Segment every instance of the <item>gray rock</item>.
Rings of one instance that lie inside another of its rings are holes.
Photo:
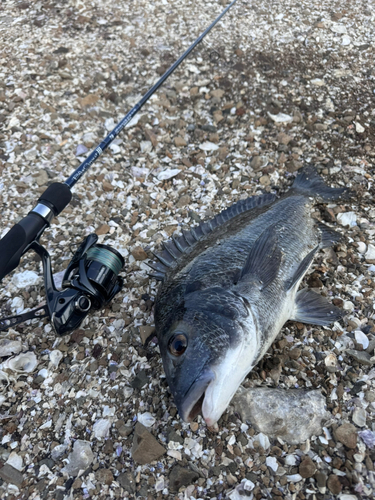
[[[187,486],[192,484],[196,480],[199,478],[199,474],[191,469],[177,465],[172,468],[169,478],[169,488],[171,492],[178,492],[179,488],[183,486]]]
[[[155,438],[147,429],[145,426],[138,422],[135,427],[135,432],[133,441],[132,452],[132,456],[134,461],[142,465],[147,464],[157,459],[163,455],[166,451],[165,449]]]
[[[5,464],[0,470],[0,478],[4,480],[5,482],[16,485],[16,486],[20,487],[24,479],[22,473],[10,465],[9,464]]]
[[[124,490],[131,494],[135,493],[136,489],[136,485],[135,480],[131,472],[124,472],[126,473],[121,473],[116,479]]]
[[[345,423],[339,427],[334,431],[334,435],[335,439],[343,444],[348,448],[355,449],[357,444],[357,432],[356,428],[353,424]]]
[[[370,366],[374,364],[374,362],[369,354],[365,351],[358,351],[350,349],[349,348],[346,352],[346,353],[353,357],[356,361],[362,364]]]
[[[233,401],[235,409],[241,416],[243,421],[250,421],[257,430],[273,438],[279,437],[291,444],[302,443],[313,435],[320,435],[322,430],[322,420],[328,418],[329,414],[325,408],[326,401],[319,391],[289,390],[262,388],[245,389],[240,388]]]

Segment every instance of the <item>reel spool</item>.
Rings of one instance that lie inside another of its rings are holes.
[[[62,335],[70,333],[79,327],[91,310],[99,310],[109,303],[122,288],[123,280],[119,275],[124,265],[124,260],[120,253],[108,245],[96,244],[98,238],[96,234],[90,234],[82,243],[74,255],[64,274],[61,291],[57,290],[53,279],[50,256],[46,249],[36,242],[30,247],[39,254],[42,259],[47,302],[45,306],[26,313],[0,320],[0,331],[30,319],[48,316],[57,334]]]

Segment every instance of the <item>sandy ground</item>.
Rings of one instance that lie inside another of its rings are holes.
[[[374,2],[313,0],[240,1],[140,112],[137,123],[123,132],[74,188],[72,202],[51,225],[41,240],[52,256],[54,273],[62,273],[72,256],[72,249],[93,231],[99,235],[99,241],[117,248],[125,258],[124,289],[107,308],[91,314],[76,333],[58,339],[47,320],[34,320],[2,334],[0,345],[2,390],[0,440],[0,497],[10,499],[118,498],[179,499],[231,498],[340,499],[373,498],[375,486],[374,305],[375,246],[374,171],[375,143]],[[211,433],[200,419],[189,425],[180,420],[167,387],[157,344],[143,345],[153,326],[153,301],[159,284],[148,277],[147,257],[177,230],[212,216],[247,195],[286,191],[299,167],[314,163],[329,185],[352,187],[354,198],[343,203],[317,206],[313,215],[343,233],[343,241],[332,250],[319,254],[306,283],[348,311],[345,320],[328,330],[288,322],[270,351],[243,383],[245,387],[318,388],[326,399],[328,413],[322,434],[290,446],[282,437],[267,440],[231,406],[219,422],[219,433]],[[228,2],[123,0],[9,1],[0,5],[0,148],[1,236],[35,206],[38,197],[53,180],[61,183],[222,10]],[[17,270],[2,281],[0,295],[2,316],[34,308],[44,302],[42,280],[29,273],[26,285],[21,281],[30,270],[41,277],[41,263],[33,253],[26,254]],[[19,353],[28,353],[30,362],[38,361],[29,374],[18,357],[19,373],[10,367]]]

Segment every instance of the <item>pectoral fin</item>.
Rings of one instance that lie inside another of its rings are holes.
[[[339,320],[345,315],[344,311],[331,304],[322,296],[308,289],[303,289],[297,293],[295,307],[291,318],[289,319],[299,322],[323,326],[327,326],[335,321]]]
[[[276,277],[279,270],[282,256],[279,246],[278,247],[277,235],[273,227],[270,227],[262,233],[254,243],[250,251],[247,259],[242,270],[239,282],[254,282],[254,284],[258,284],[261,289],[266,288]]]

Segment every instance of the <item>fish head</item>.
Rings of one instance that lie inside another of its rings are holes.
[[[239,321],[237,308],[235,312],[228,305],[220,310],[211,303],[202,301],[200,306],[186,309],[183,318],[175,321],[171,326],[168,331],[159,337],[160,349],[167,381],[180,415],[184,421],[189,422],[201,413],[208,426],[213,427],[226,409],[239,386],[252,367],[258,351],[257,337],[252,315],[248,313],[244,314],[246,321]]]

